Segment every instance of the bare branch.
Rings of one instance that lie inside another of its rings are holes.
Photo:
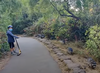
[[[67,8],[64,4],[63,8],[64,7],[64,11],[65,10],[71,15],[68,15],[63,12],[63,14],[60,12],[63,11],[63,10],[58,10],[56,6],[51,2],[50,1],[51,4],[54,8],[60,15],[61,16],[65,16],[74,18],[78,20],[80,19],[80,18],[76,16],[69,10],[69,6],[70,6],[68,2],[68,0],[66,1],[67,3]]]
[[[69,8],[70,7],[70,3],[69,5],[68,0],[67,1],[67,8],[65,5],[63,6],[66,11],[70,14],[72,15],[72,17],[76,18],[78,21],[80,18],[76,16],[71,12]]]
[[[72,15],[61,14],[61,10],[58,10],[56,6],[51,2],[50,1],[51,4],[54,8],[60,15],[61,16],[73,17],[72,16]]]
[[[60,12],[52,2],[50,2],[51,4],[57,12],[61,15],[61,13]]]
[[[78,21],[80,18],[76,16],[70,11],[69,11],[68,7],[67,9],[65,5],[64,8],[69,14],[71,14],[72,17],[77,19]]]

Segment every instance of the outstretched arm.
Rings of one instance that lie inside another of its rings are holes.
[[[10,32],[7,33],[9,34],[13,37],[18,38],[20,38],[14,35]]]

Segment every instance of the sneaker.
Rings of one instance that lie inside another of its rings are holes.
[[[11,54],[11,55],[15,55],[12,51]]]
[[[12,51],[15,53],[16,53],[16,51]]]
[[[18,55],[19,53],[15,51],[14,52],[13,50],[14,54]]]

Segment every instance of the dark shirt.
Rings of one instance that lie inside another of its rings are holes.
[[[7,32],[8,42],[15,42],[15,38],[19,38],[17,36],[13,35],[11,31],[8,30]]]

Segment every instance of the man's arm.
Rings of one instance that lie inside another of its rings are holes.
[[[14,35],[10,32],[7,33],[9,34],[13,37],[18,38],[20,38]]]

